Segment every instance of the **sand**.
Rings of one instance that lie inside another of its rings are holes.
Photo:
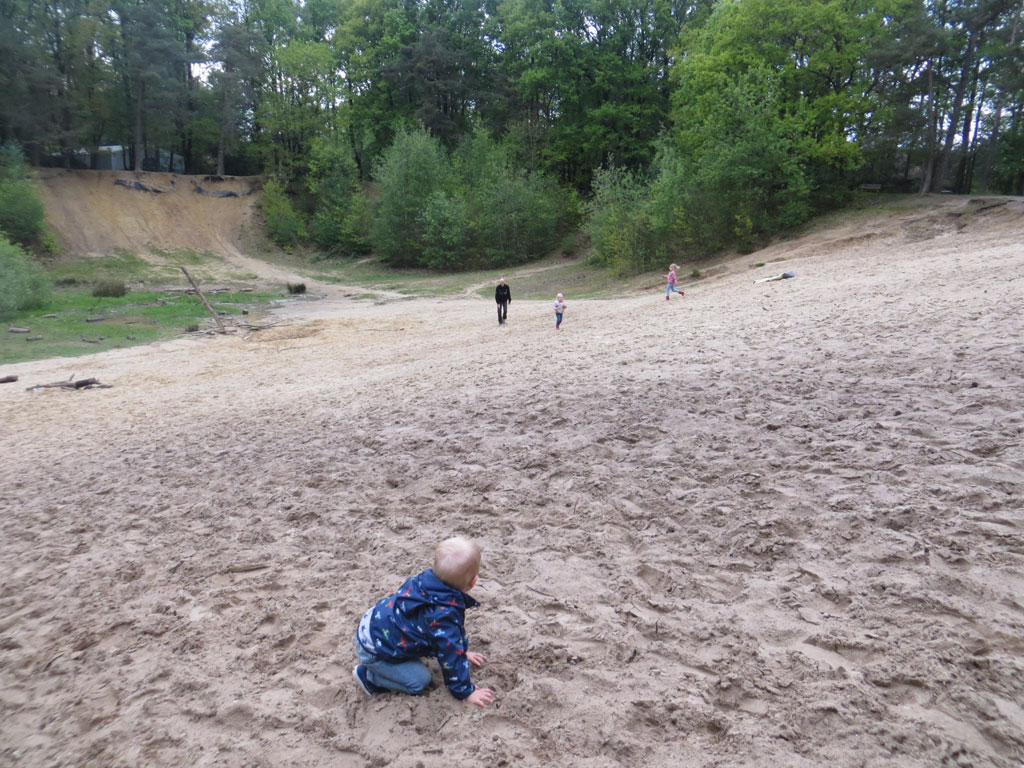
[[[37,766],[730,766],[1019,766],[1024,758],[1024,322],[1024,200],[987,208],[960,199],[931,211],[861,219],[753,254],[667,303],[659,291],[629,299],[569,302],[563,331],[555,332],[549,302],[512,302],[508,326],[498,328],[491,303],[478,299],[318,304],[315,319],[293,312],[288,324],[245,337],[203,337],[81,358],[4,366],[22,381],[0,386],[3,453],[0,476],[0,765]],[[428,565],[434,543],[456,532],[477,538],[486,552],[476,609],[466,617],[473,647],[491,658],[475,680],[494,689],[497,703],[483,711],[453,700],[438,680],[424,697],[366,696],[352,683],[352,634],[364,608]],[[26,392],[24,387],[73,375],[98,377],[110,390]],[[785,270],[797,278],[754,286],[752,279]]]

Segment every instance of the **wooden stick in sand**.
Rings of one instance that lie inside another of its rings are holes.
[[[224,325],[219,316],[206,299],[198,285],[183,265],[180,268],[196,292],[198,296],[216,322],[220,333],[226,333]]]

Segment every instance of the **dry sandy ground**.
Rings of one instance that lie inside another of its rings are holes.
[[[950,201],[945,210],[885,218],[775,246],[667,304],[658,292],[627,300],[570,302],[565,328],[556,334],[548,302],[514,302],[508,327],[495,325],[492,303],[469,299],[337,305],[335,313],[238,338],[200,338],[84,358],[9,365],[22,381],[0,387],[3,456],[0,477],[0,764],[24,766],[680,766],[1019,766],[1024,758],[1024,322],[1024,202],[986,209]],[[495,689],[498,703],[483,711],[456,701],[437,684],[425,697],[364,696],[351,681],[352,635],[362,610],[427,564],[435,542],[454,533],[473,535],[486,549],[477,610],[467,617],[473,645],[491,658],[476,680]],[[72,374],[97,376],[113,388],[78,392],[23,389]],[[751,278],[785,269],[797,279],[754,286]]]

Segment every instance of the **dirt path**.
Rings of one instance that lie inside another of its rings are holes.
[[[566,260],[557,264],[550,264],[533,267],[518,267],[509,270],[506,277],[513,275],[517,279],[534,275],[556,269],[563,269],[580,263],[580,260]],[[459,293],[458,298],[479,300],[485,297],[479,296],[478,291],[488,286],[493,287],[497,284],[497,280],[487,280],[466,287]]]
[[[0,418],[7,447],[0,474],[0,765],[42,766],[568,766],[1019,767],[1024,759],[1024,332],[1024,203],[890,217],[772,247],[667,303],[661,296],[573,303],[561,332],[552,329],[547,302],[519,302],[515,319],[499,329],[478,299],[335,304],[335,313],[240,338],[184,340],[71,360],[36,361],[3,368],[23,380],[0,387]],[[486,550],[476,610],[466,618],[473,646],[491,658],[476,679],[496,691],[496,706],[472,711],[437,685],[421,698],[362,696],[350,679],[354,625],[367,605],[428,564],[433,544],[454,532],[474,536]],[[111,390],[26,392],[22,386],[71,374],[98,376]],[[754,286],[754,261],[797,278]]]

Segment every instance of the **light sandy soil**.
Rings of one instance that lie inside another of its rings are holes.
[[[950,199],[936,210],[862,220],[755,253],[668,303],[657,290],[638,298],[570,303],[563,331],[555,332],[549,302],[513,302],[507,327],[497,327],[492,303],[477,298],[348,305],[246,337],[205,337],[75,359],[7,365],[22,381],[0,386],[0,764],[7,766],[682,766],[1020,766],[1024,756],[1024,321],[1024,201],[988,208]],[[434,543],[454,533],[474,536],[486,550],[477,609],[466,617],[473,645],[491,658],[476,680],[495,689],[497,704],[483,711],[456,701],[437,684],[425,697],[365,696],[352,684],[352,636],[362,610],[428,564]],[[71,374],[98,377],[110,390],[24,390]],[[796,279],[757,285],[751,279],[785,269]]]

